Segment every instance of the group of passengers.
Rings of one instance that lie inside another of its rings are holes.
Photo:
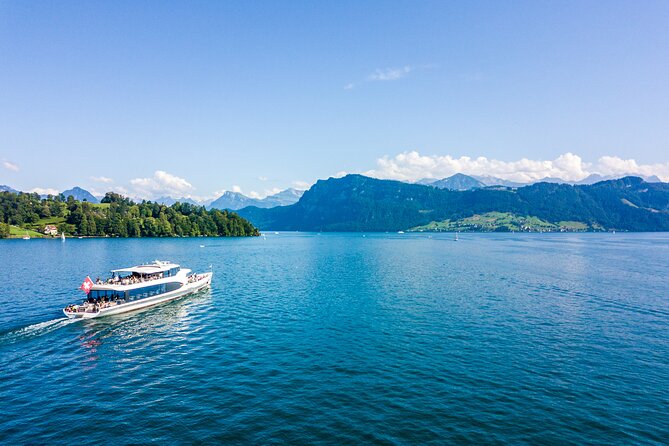
[[[161,279],[164,277],[163,273],[157,273],[159,274],[141,275],[132,274],[125,277],[121,277],[120,275],[113,275],[111,278],[104,281],[98,277],[95,283],[99,285],[109,284],[112,285],[127,285],[141,283],[154,280]]]
[[[205,276],[203,275],[193,274],[189,276],[188,277],[188,283],[192,283],[196,282],[200,280]]]
[[[89,311],[97,312],[104,308],[124,303],[123,295],[115,295],[95,298],[89,295],[83,305],[68,305],[64,310],[68,312],[91,312]]]

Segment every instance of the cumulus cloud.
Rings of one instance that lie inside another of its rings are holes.
[[[413,67],[407,65],[402,67],[396,68],[391,68],[377,69],[372,73],[367,76],[367,81],[392,81],[401,79],[413,70]]]
[[[639,164],[633,159],[629,159],[625,160],[615,156],[604,156],[599,159],[598,164],[599,173],[606,175],[617,175],[627,173],[633,173],[645,176],[650,176],[655,175],[664,181],[669,181],[669,162],[665,163],[645,164]]]
[[[90,178],[91,180],[96,182],[108,184],[113,182],[113,179],[107,177],[101,176],[91,176]]]
[[[363,174],[378,178],[414,181],[424,178],[443,178],[457,173],[492,176],[507,180],[521,182],[532,182],[548,177],[558,178],[569,181],[578,181],[591,174],[612,175],[636,174],[645,176],[656,175],[664,181],[669,180],[669,162],[664,164],[641,165],[631,158],[626,160],[613,156],[603,156],[595,163],[585,162],[580,156],[568,152],[552,160],[535,160],[524,158],[514,161],[505,161],[481,157],[474,158],[465,156],[460,157],[432,155],[433,156],[422,155],[416,151],[407,151],[392,157],[385,156],[377,160],[377,168]]]
[[[296,189],[301,190],[305,190],[310,188],[313,183],[312,181],[312,183],[305,181],[297,180],[292,182],[292,186]]]
[[[186,196],[195,189],[187,180],[176,176],[161,170],[157,170],[151,178],[137,178],[130,180],[130,182],[138,196],[158,197],[162,195],[168,195],[178,197],[182,197]]]
[[[18,172],[20,169],[18,165],[9,161],[5,160],[4,160],[2,164],[5,169],[10,170],[16,172]]]
[[[238,193],[242,193],[242,191],[241,187],[237,185],[233,185],[232,188],[232,192]]]
[[[28,192],[35,193],[37,193],[41,195],[52,195],[56,196],[61,192],[53,188],[43,188],[37,187],[32,189]]]

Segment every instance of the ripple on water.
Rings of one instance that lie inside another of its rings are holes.
[[[15,275],[0,277],[8,294],[0,295],[0,305],[27,309],[0,315],[0,443],[317,443],[441,444],[445,443],[664,443],[669,434],[666,409],[669,405],[669,301],[669,237],[663,234],[631,235],[610,240],[606,235],[468,235],[451,244],[448,236],[326,235],[283,234],[262,239],[210,240],[199,250],[200,240],[91,240],[55,245],[36,241],[29,250],[18,244],[10,260],[0,248],[0,262],[15,265]],[[200,270],[212,263],[215,275],[212,290],[159,307],[99,320],[70,322],[57,317],[61,308],[72,300],[73,277],[99,274],[118,265],[119,257],[129,264],[153,258],[170,258]],[[26,285],[28,276],[46,280],[51,299],[42,306],[23,306],[36,292]],[[58,259],[46,268],[35,257]],[[642,249],[646,258],[642,267],[637,258]]]

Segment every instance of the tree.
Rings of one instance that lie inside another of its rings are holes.
[[[0,238],[8,238],[10,235],[10,225],[5,223],[0,223]]]

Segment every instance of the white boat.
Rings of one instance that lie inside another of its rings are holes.
[[[65,239],[65,235],[64,232],[61,232],[61,240],[64,242],[66,238]]]
[[[29,237],[27,230],[25,234],[22,238],[24,240],[30,240],[30,235]]]
[[[122,313],[163,303],[197,292],[210,286],[212,276],[211,272],[198,274],[192,273],[190,269],[185,269],[174,263],[156,260],[152,263],[113,270],[111,279],[103,281],[99,279],[93,282],[88,276],[80,288],[87,292],[87,296],[83,303],[70,305],[63,309],[64,314],[69,318],[76,318],[87,319]]]

